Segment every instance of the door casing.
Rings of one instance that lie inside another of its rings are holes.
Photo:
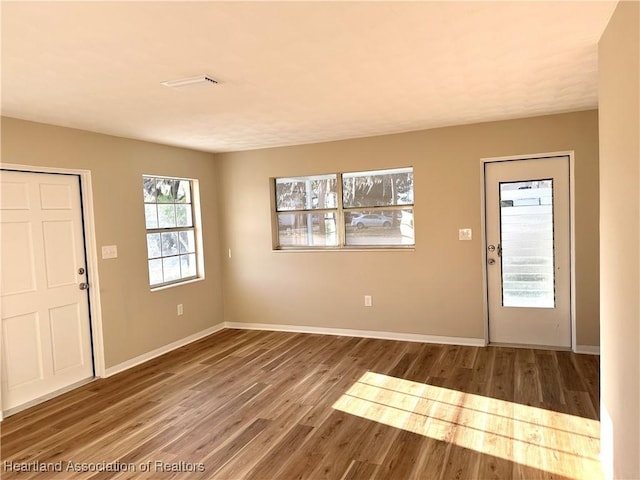
[[[93,350],[93,362],[96,377],[105,377],[104,349],[98,269],[98,256],[95,229],[91,175],[91,170],[72,169],[14,164],[0,163],[0,169],[31,173],[68,174],[80,177],[80,190],[82,205],[82,216],[84,227],[88,282],[90,286],[89,291],[89,309]],[[0,421],[2,421],[4,412],[0,409]],[[0,405],[2,405],[2,399],[0,390]],[[0,341],[0,349],[3,347]],[[23,407],[29,407],[29,403]],[[0,359],[2,355],[0,350]]]
[[[518,155],[512,156],[481,158],[481,176],[480,180],[481,196],[480,208],[481,212],[481,247],[483,290],[484,330],[485,345],[489,345],[489,310],[488,297],[486,220],[485,203],[486,199],[485,184],[485,163],[525,160],[532,160],[560,156],[566,156],[569,160],[569,175],[570,241],[570,296],[571,350],[576,352],[577,345],[576,341],[575,286],[576,282],[575,273],[575,205],[574,170],[575,166],[574,157],[574,151],[554,152]]]

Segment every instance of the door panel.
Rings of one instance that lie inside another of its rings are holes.
[[[40,324],[37,312],[3,319],[3,338],[12,340],[3,344],[4,357],[3,361],[13,366],[7,370],[6,382],[9,389],[16,389],[43,379],[42,351],[41,346]]]
[[[54,210],[58,209],[69,210],[73,209],[72,194],[72,190],[70,185],[46,184],[40,184],[40,202],[42,210]]]
[[[2,221],[2,241],[0,245],[0,253],[2,262],[0,286],[0,293],[2,297],[10,295],[36,291],[36,276],[33,252],[33,236],[31,224],[27,222],[8,222]]]
[[[54,374],[57,374],[65,370],[83,365],[85,351],[84,350],[81,337],[82,327],[81,323],[82,319],[78,308],[78,304],[74,304],[53,308],[49,310],[49,320],[51,332],[51,336],[53,367]]]
[[[74,237],[74,228],[73,221],[47,221],[42,223],[43,235],[45,251],[45,257],[47,284],[48,288],[52,288],[77,284],[77,274],[79,266],[75,263],[77,258],[76,253],[77,248]]]
[[[93,376],[88,297],[87,290],[79,290],[79,283],[86,282],[83,227],[80,200],[79,180],[78,176],[1,171],[0,179],[2,193],[0,207],[0,233],[2,272],[2,280],[0,284],[2,336],[2,410],[9,410],[57,391]]]
[[[2,181],[2,190],[0,193],[0,202],[2,206],[2,210],[26,210],[30,208],[29,201],[29,192],[28,185],[23,182],[19,183],[7,181]]]
[[[571,347],[570,277],[570,239],[569,162],[567,156],[485,163],[485,198],[487,265],[487,294],[489,310],[489,342],[559,347]]]

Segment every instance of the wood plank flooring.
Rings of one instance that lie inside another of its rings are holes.
[[[603,479],[599,461],[599,371],[598,357],[562,352],[494,347],[481,348],[329,336],[229,329],[223,331],[110,378],[97,380],[62,396],[9,417],[1,425],[2,479],[253,479],[258,480],[319,479]]]

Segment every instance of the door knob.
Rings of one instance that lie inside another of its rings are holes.
[[[79,289],[82,290],[87,290],[89,288],[89,284],[84,282],[83,282],[79,284]]]

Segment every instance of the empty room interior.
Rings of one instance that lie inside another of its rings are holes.
[[[640,1],[259,2],[1,2],[1,65],[0,262],[0,458],[2,479],[539,479],[640,479]]]

